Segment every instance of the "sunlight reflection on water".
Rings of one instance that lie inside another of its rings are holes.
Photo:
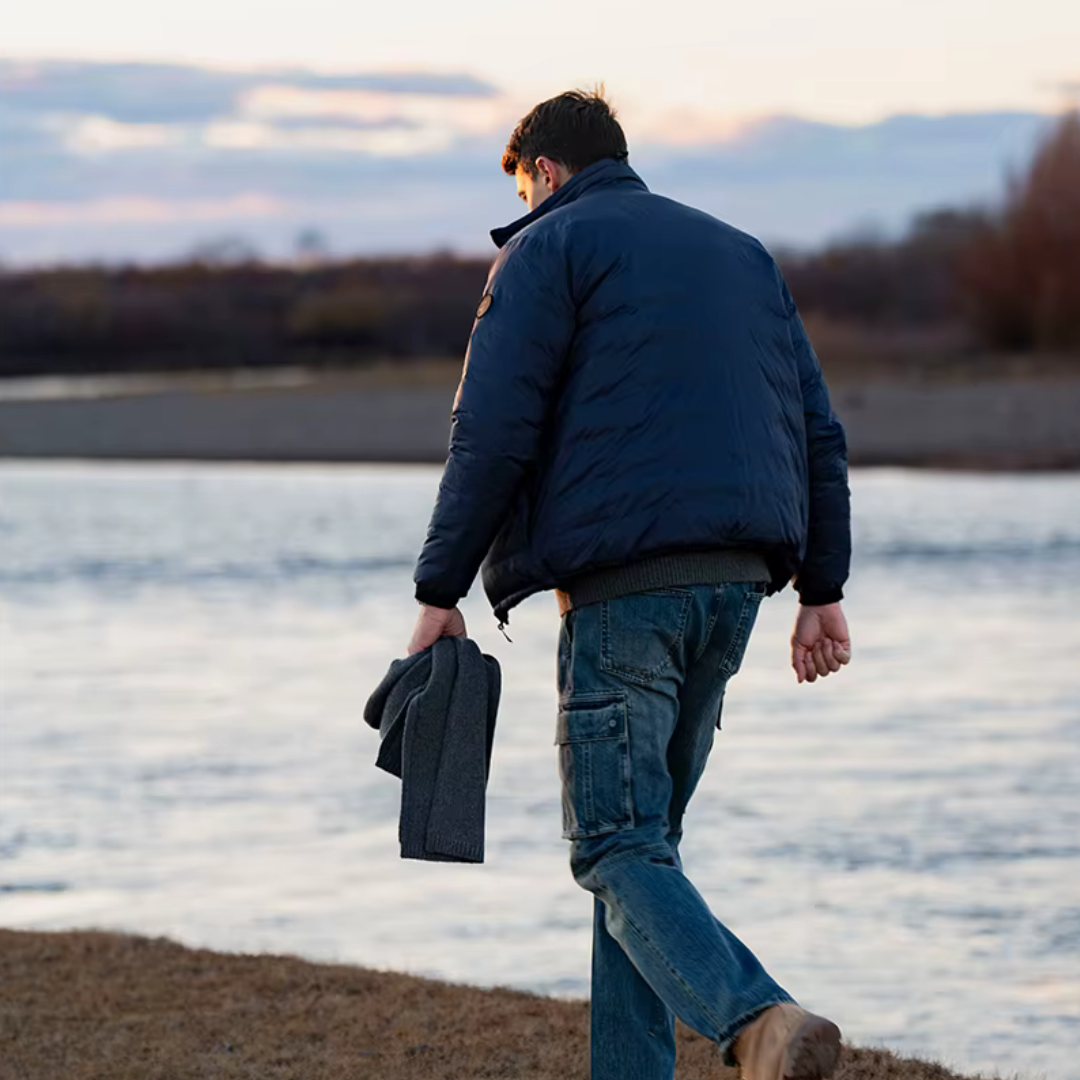
[[[410,580],[440,471],[432,467],[0,464],[0,924],[11,927],[99,926],[162,934],[226,950],[268,950],[574,995],[588,992],[590,898],[571,882],[561,836],[553,739],[555,600],[543,594],[513,611],[505,643],[477,586],[463,606],[473,636],[502,663],[504,680],[488,805],[487,864],[482,868],[400,861],[396,841],[398,782],[373,768],[377,737],[360,718],[364,699],[406,642],[415,613]],[[850,1040],[933,1056],[955,1067],[1075,1080],[1080,1005],[1080,477],[990,477],[858,470],[853,475],[857,556],[847,604],[856,658],[842,676],[799,688],[785,663],[794,602],[790,591],[765,603],[743,670],[730,689],[713,759],[686,818],[685,867],[718,913],[799,999],[836,1017]]]

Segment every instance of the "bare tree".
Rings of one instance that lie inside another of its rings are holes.
[[[1080,347],[1080,112],[1072,109],[1061,118],[1038,148],[1026,174],[1008,176],[1006,201],[1000,213],[991,218],[973,239],[960,265],[959,283],[979,332],[989,344],[1005,348],[1058,350]]]

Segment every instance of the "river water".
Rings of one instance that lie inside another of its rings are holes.
[[[514,609],[505,642],[477,586],[462,606],[473,637],[501,659],[504,681],[488,802],[487,861],[484,867],[404,862],[397,855],[398,782],[373,768],[378,738],[361,720],[364,699],[406,643],[415,613],[410,577],[440,473],[436,467],[0,462],[0,926],[28,928],[102,927],[138,931],[231,951],[274,951],[567,995],[587,994],[591,899],[571,881],[561,829],[553,733],[556,612],[550,593]],[[731,685],[712,760],[687,816],[684,864],[719,916],[758,952],[776,978],[805,1004],[836,1018],[850,1041],[933,1057],[954,1068],[1062,1080],[1080,1077],[1080,476],[959,476],[881,470],[853,472],[856,556],[847,605],[854,641],[854,663],[836,677],[799,687],[786,663],[794,600],[790,590],[765,602],[742,672]]]

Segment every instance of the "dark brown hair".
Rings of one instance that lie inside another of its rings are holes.
[[[502,160],[504,172],[513,175],[520,165],[529,176],[537,176],[536,157],[545,156],[565,166],[573,174],[606,157],[626,158],[628,154],[625,136],[610,104],[604,99],[602,86],[593,91],[571,90],[536,105],[519,123],[510,138]]]

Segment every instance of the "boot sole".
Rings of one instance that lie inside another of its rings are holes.
[[[841,1032],[836,1024],[822,1017],[809,1016],[799,1026],[786,1047],[784,1059],[783,1080],[824,1080],[833,1074],[840,1054]]]

